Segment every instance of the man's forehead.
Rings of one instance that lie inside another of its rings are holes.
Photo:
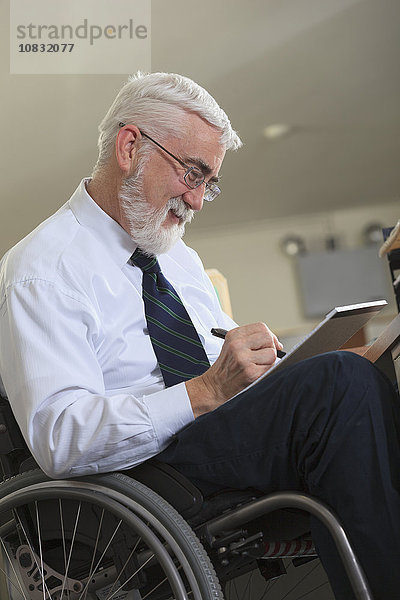
[[[181,138],[175,140],[175,146],[179,154],[179,158],[185,162],[196,166],[202,171],[205,176],[218,173],[225,155],[225,147],[220,140],[221,132],[214,127],[206,123],[200,118],[201,123],[197,122],[193,123],[197,126],[187,128]]]
[[[213,174],[217,174],[221,166],[223,159],[217,156],[210,157],[210,155],[205,153],[200,156],[198,155],[181,153],[180,158],[187,164],[191,166],[195,166],[206,176]]]

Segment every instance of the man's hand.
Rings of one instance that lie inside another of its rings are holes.
[[[277,349],[282,349],[282,345],[277,338],[264,323],[255,323],[230,330],[227,334],[219,356],[213,365],[202,375],[186,382],[187,389],[195,417],[212,410],[242,390],[268,370],[275,362],[277,355]]]

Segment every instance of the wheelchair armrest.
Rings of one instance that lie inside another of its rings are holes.
[[[203,504],[203,498],[201,492],[187,479],[180,473],[171,466],[155,459],[151,459],[129,470],[129,476],[142,483],[156,492],[173,506],[185,519],[189,519],[199,512]]]

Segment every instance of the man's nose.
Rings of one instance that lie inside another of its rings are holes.
[[[204,184],[202,184],[195,188],[189,188],[182,196],[185,203],[189,205],[191,209],[195,211],[199,211],[202,209],[203,205],[204,194],[205,188]]]

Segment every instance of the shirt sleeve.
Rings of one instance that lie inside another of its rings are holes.
[[[63,289],[48,281],[35,279],[23,281],[8,288],[6,299],[0,310],[0,337],[1,341],[0,366],[4,386],[21,430],[34,457],[42,469],[51,477],[67,477],[129,468],[158,453],[167,446],[173,435],[194,419],[184,383],[138,398],[128,391],[111,395],[105,389],[102,370],[97,357],[96,348],[99,342],[101,324],[95,310],[70,290]]]

